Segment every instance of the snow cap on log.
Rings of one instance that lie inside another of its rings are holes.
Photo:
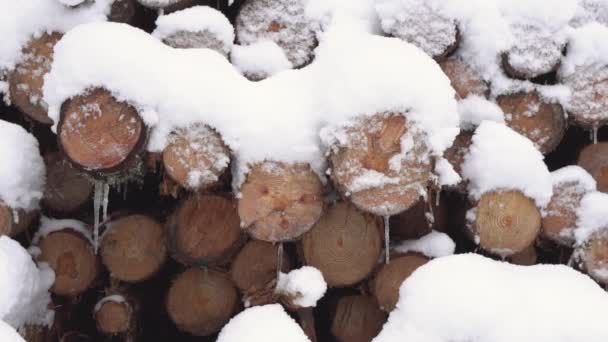
[[[591,192],[584,196],[577,211],[577,228],[574,232],[576,240],[576,248],[574,254],[575,260],[579,262],[580,267],[594,279],[604,285],[608,285],[608,219],[606,214],[608,206],[608,194],[597,192]]]
[[[269,77],[281,71],[294,68],[292,64],[287,58],[284,51],[274,41],[267,39],[262,39],[249,45],[242,46],[238,45],[234,45],[231,55],[231,61],[240,72],[249,79],[253,81],[258,81]]]
[[[183,6],[187,6],[192,3],[192,0],[137,0],[140,4],[146,7],[156,9],[176,8],[180,8]]]
[[[315,307],[318,301],[324,296],[327,289],[327,285],[321,272],[316,268],[309,266],[304,266],[300,268],[293,270],[288,273],[279,273],[276,289],[277,292],[287,304],[290,309],[296,309],[310,307]]]

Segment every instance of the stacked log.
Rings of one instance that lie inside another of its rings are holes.
[[[608,142],[604,142],[596,144],[590,145],[582,150],[579,155],[577,164],[583,168],[593,176],[597,183],[597,190],[603,192],[608,192]]]
[[[34,211],[15,210],[7,206],[0,203],[0,235],[5,235],[11,237],[15,237],[24,232],[28,229],[38,216],[40,212]]]
[[[386,314],[380,310],[373,297],[364,295],[348,295],[338,299],[334,309],[330,312],[334,315],[331,324],[331,333],[338,342],[367,342],[372,340],[380,331],[386,319]]]
[[[122,291],[111,290],[108,295],[100,299],[95,305],[93,314],[96,324],[97,330],[104,335],[109,336],[118,336],[128,340],[133,340],[137,335],[138,304],[134,297],[126,294]]]
[[[59,153],[51,153],[45,156],[45,161],[47,173],[46,184],[45,190],[42,201],[42,205],[51,212],[62,214],[69,214],[83,208],[89,201],[93,192],[93,186],[88,178],[69,165],[66,159]]]

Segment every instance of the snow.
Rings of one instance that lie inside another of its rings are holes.
[[[285,70],[292,69],[293,65],[288,60],[284,52],[277,44],[270,40],[266,39],[261,39],[252,44],[244,46],[234,45],[231,55],[231,60],[235,67],[244,75],[253,80],[260,80],[271,76],[281,71]]]
[[[576,72],[578,67],[583,67],[592,65],[597,63],[603,65],[608,64],[608,47],[606,43],[608,40],[608,27],[595,22],[583,26],[572,31],[569,38],[567,55],[563,60],[560,69],[560,75],[565,78]]]
[[[0,321],[0,340],[4,342],[26,342],[17,332],[14,328],[10,326],[1,320]]]
[[[44,216],[40,217],[40,225],[32,241],[33,244],[36,245],[43,239],[53,232],[60,231],[66,229],[71,229],[81,234],[81,235],[92,243],[93,241],[91,234],[90,228],[83,222],[77,220],[69,219],[55,219]]]
[[[0,281],[0,320],[5,322],[17,329],[22,327],[26,324],[48,326],[53,322],[54,314],[48,307],[51,300],[48,290],[54,282],[54,271],[46,264],[42,264],[37,267],[28,252],[17,242],[5,236],[0,236],[0,243]]]
[[[113,294],[115,295],[110,295],[103,298],[95,304],[94,311],[95,313],[100,310],[103,305],[108,302],[121,303],[126,303],[126,299],[121,295]]]
[[[281,305],[277,304],[270,304],[272,305],[257,306],[246,309],[231,319],[222,329],[218,337],[217,342],[240,342],[244,341],[253,342],[310,342],[298,324],[286,313]]]
[[[315,307],[317,303],[324,295],[327,289],[327,285],[321,272],[316,268],[309,266],[304,266],[298,269],[293,270],[286,274],[281,272],[279,275],[277,283],[276,292],[289,297],[291,302],[299,307]]]
[[[153,8],[164,8],[178,3],[184,0],[137,0],[139,3],[146,7]]]
[[[217,39],[220,43],[220,47],[226,56],[229,54],[232,48],[235,37],[234,28],[227,18],[219,11],[213,8],[206,6],[196,6],[182,10],[177,11],[167,15],[159,16],[156,21],[156,29],[151,34],[162,41],[173,36],[177,35],[181,32],[190,32],[202,34],[210,34],[212,39]],[[188,45],[198,45],[196,44],[185,44]],[[198,48],[204,46],[194,46]]]
[[[591,342],[602,342],[608,340],[608,327],[605,323],[608,295],[588,277],[564,265],[549,265],[519,266],[492,260],[476,254],[462,254],[432,260],[415,271],[400,287],[400,296],[396,308],[390,315],[388,321],[373,342],[452,342],[456,341],[477,342],[537,342],[541,341],[562,342],[580,341]]]
[[[439,182],[438,183],[439,186],[454,186],[461,182],[461,178],[459,174],[455,171],[453,166],[449,162],[446,158],[438,158],[435,164],[435,173],[437,174]]]
[[[75,6],[79,5],[85,1],[86,0],[57,0],[61,3],[67,6]]]
[[[596,190],[596,182],[594,178],[587,171],[581,167],[576,165],[570,165],[556,170],[551,173],[551,179],[554,187],[561,184],[566,183],[577,183],[578,186],[580,186],[582,191],[590,192]]]
[[[393,247],[393,251],[400,253],[417,252],[431,258],[435,258],[442,257],[454,254],[455,248],[455,243],[447,234],[433,230],[428,234],[418,239],[408,240],[403,241]]]
[[[518,190],[534,201],[539,208],[544,208],[550,200],[552,195],[552,184],[549,170],[543,161],[543,155],[536,149],[531,141],[504,125],[490,121],[483,121],[477,129],[472,139],[472,143],[462,165],[462,178],[469,181],[468,185],[469,195],[477,200],[485,193],[493,191],[510,190]]]
[[[578,245],[581,245],[588,241],[595,233],[608,230],[608,215],[605,214],[608,212],[608,194],[600,192],[592,192],[585,195],[582,199],[579,207],[577,211],[577,227],[574,232],[575,237]]]
[[[462,130],[474,130],[482,121],[487,120],[505,124],[504,114],[501,108],[495,103],[477,95],[471,95],[459,101],[458,102],[458,111],[460,115],[460,125]]]
[[[38,142],[34,136],[30,134],[20,126],[1,120],[0,121],[0,137],[2,137],[2,143],[0,143],[0,160],[4,161],[0,167],[0,202],[5,204],[12,209],[19,209],[32,210],[38,208],[38,202],[42,197],[44,190],[46,172],[44,163],[39,151]]]

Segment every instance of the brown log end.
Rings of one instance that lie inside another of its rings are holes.
[[[130,215],[109,223],[108,227],[102,238],[100,246],[102,262],[110,272],[112,277],[127,282],[139,282],[149,278],[158,272],[166,260],[167,252],[163,227],[152,218],[142,215]]]
[[[506,121],[507,125],[515,131],[531,140],[541,153],[546,154],[554,150],[560,143],[565,133],[567,124],[567,120],[561,105],[554,103],[550,103],[544,100],[535,92],[498,96],[497,103],[505,113]]]
[[[591,129],[603,126],[608,124],[608,66],[601,64],[594,64],[586,66],[582,66],[575,69],[573,73],[565,77],[558,74],[560,82],[569,87],[571,91],[571,95],[568,107],[568,115],[569,119],[573,124],[587,129]]]
[[[105,301],[96,309],[94,316],[96,322],[97,330],[103,334],[108,335],[115,335],[128,333],[131,326],[132,314],[133,314],[132,309],[127,302]]]
[[[135,14],[135,10],[136,6],[135,4],[135,0],[114,0],[111,7],[110,12],[108,16],[108,21],[114,22],[125,23],[129,23],[133,18]]]
[[[578,164],[593,176],[597,183],[597,190],[601,192],[608,192],[608,142],[601,142],[603,143],[594,144],[586,146],[580,153],[578,159]]]
[[[179,129],[170,136],[170,143],[164,150],[162,155],[164,168],[169,176],[180,185],[184,188],[192,190],[204,189],[218,182],[220,177],[228,167],[230,159],[230,152],[218,132],[205,125],[197,124],[185,129]]]
[[[42,200],[42,205],[50,211],[64,213],[71,213],[81,208],[87,203],[93,192],[93,185],[85,176],[69,165],[65,159],[58,153],[54,153],[45,156],[46,166],[46,182],[44,194]]]
[[[483,79],[470,65],[460,58],[456,57],[449,58],[439,64],[443,71],[450,80],[452,86],[456,92],[458,98],[463,99],[471,95],[475,95],[483,97],[487,97],[490,91],[488,84]]]
[[[226,324],[237,308],[238,302],[237,290],[227,274],[208,269],[190,268],[179,275],[172,284],[167,295],[166,307],[170,317],[179,329],[196,336],[208,336],[218,331]]]
[[[277,242],[297,239],[317,222],[323,210],[323,187],[318,177],[312,170],[308,164],[289,164],[267,161],[253,166],[241,188],[241,194],[238,204],[238,211],[241,221],[241,226],[255,239],[271,242]]]
[[[37,260],[48,263],[55,273],[55,281],[50,291],[54,294],[73,297],[82,293],[91,287],[96,279],[100,270],[99,264],[90,241],[79,233],[67,227],[63,230],[57,231],[51,233],[40,241],[39,245],[41,253]]]
[[[174,258],[187,265],[208,265],[220,263],[230,258],[240,247],[246,238],[241,229],[235,201],[214,195],[207,195],[193,194],[182,203],[168,223],[169,243],[170,249]]]
[[[275,293],[277,271],[278,245],[267,242],[255,240],[251,240],[244,246],[234,259],[231,268],[231,276],[234,283],[243,295],[243,301],[246,306],[264,305],[277,302],[277,296]],[[290,260],[284,252],[282,258],[282,271],[287,272],[291,269]]]
[[[490,192],[483,195],[477,204],[476,213],[476,219],[472,226],[473,232],[481,247],[490,252],[503,256],[509,256],[522,251],[533,243],[540,232],[541,220],[540,212],[533,201],[518,191],[505,191],[503,192]]]
[[[387,312],[393,311],[399,299],[399,289],[402,284],[416,269],[429,261],[427,257],[419,254],[411,253],[392,259],[389,264],[384,264],[373,279],[372,286],[372,292],[381,309]]]
[[[420,197],[425,190],[432,171],[432,166],[429,159],[424,157],[428,155],[429,150],[422,132],[407,122],[404,116],[400,114],[377,114],[373,116],[358,119],[354,125],[344,128],[346,143],[339,146],[332,146],[329,159],[331,166],[331,177],[339,192],[345,197],[349,197],[351,202],[361,210],[381,216],[390,216],[401,212],[412,206]],[[377,175],[377,172],[394,180],[378,186],[360,185],[371,175]],[[391,165],[390,160],[401,153],[401,140],[410,138],[414,146],[406,152],[399,165]]]
[[[332,316],[331,329],[331,334],[335,337],[338,342],[368,342],[378,335],[382,327],[386,320],[386,314],[381,310],[373,297],[362,295],[350,295],[340,298],[337,302]]]
[[[20,234],[27,230],[36,219],[39,215],[39,211],[31,211],[27,212],[21,209],[15,211],[9,207],[0,203],[0,236],[5,235],[11,237],[15,237]],[[16,219],[13,215],[17,213],[18,217]]]
[[[510,262],[517,265],[525,266],[529,266],[537,264],[538,257],[535,245],[533,244],[518,253],[514,254],[510,256]]]
[[[75,166],[86,171],[108,173],[118,171],[127,166],[127,162],[133,159],[135,155],[142,151],[147,134],[147,130],[136,109],[127,103],[117,101],[109,91],[97,87],[86,94],[77,96],[65,102],[61,109],[61,118],[57,129],[59,144],[67,157]]]
[[[580,247],[576,252],[582,265],[582,267],[587,273],[591,277],[597,281],[605,285],[608,285],[608,234],[604,231],[599,231],[601,232],[594,233],[586,244]]]
[[[55,44],[61,39],[62,34],[56,32],[51,34],[45,33],[38,38],[33,39],[22,49],[22,58],[13,71],[8,74],[9,92],[11,101],[24,113],[31,119],[42,124],[49,125],[54,122],[48,117],[47,106],[43,99],[43,94],[42,90],[44,82],[44,77],[50,70],[53,59],[53,51]]]
[[[429,194],[429,200],[420,199],[417,203],[407,210],[399,214],[390,217],[390,234],[402,240],[417,239],[429,234],[432,230],[441,231],[445,231],[447,225],[448,215],[448,207],[446,198],[441,196],[437,205],[436,198],[437,194]],[[432,204],[432,212],[433,222],[429,222],[429,218],[427,218],[427,206]]]
[[[305,263],[320,270],[328,286],[335,287],[349,286],[359,282],[365,278],[371,273],[379,258],[382,250],[381,225],[377,218],[361,212],[351,205],[346,203],[339,203],[327,210],[316,225],[307,233],[303,237],[301,243]]]
[[[580,204],[581,199],[587,192],[576,182],[564,182],[562,183],[554,184],[552,197],[545,210],[545,214],[542,218],[542,236],[550,240],[563,246],[567,246],[571,247],[575,242],[573,231],[576,227],[577,216],[576,212]]]

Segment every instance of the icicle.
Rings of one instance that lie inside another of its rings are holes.
[[[104,183],[103,186],[102,204],[103,208],[103,221],[107,221],[107,213],[108,209],[109,197],[110,187],[108,183]]]
[[[598,142],[598,126],[596,125],[594,125],[592,129],[592,134],[593,144],[597,144]]]
[[[441,190],[440,190],[436,192],[435,202],[435,206],[438,207],[440,203],[440,200]]]
[[[281,241],[278,246],[277,255],[277,270],[276,277],[277,283],[282,270],[283,262],[283,244]]]
[[[432,228],[433,224],[434,224],[435,220],[433,209],[433,205],[431,197],[430,196],[428,197],[427,206],[428,210],[425,212],[425,216],[427,223],[430,228]]]
[[[95,180],[94,183],[94,197],[93,201],[94,209],[94,229],[93,233],[94,237],[94,250],[97,254],[99,243],[99,224],[100,220],[99,216],[99,212],[101,205],[103,193],[103,188],[104,184],[103,181]]]
[[[389,247],[390,243],[390,226],[389,222],[390,217],[388,215],[383,217],[384,219],[384,223],[385,253],[385,263],[389,265],[390,259]]]

